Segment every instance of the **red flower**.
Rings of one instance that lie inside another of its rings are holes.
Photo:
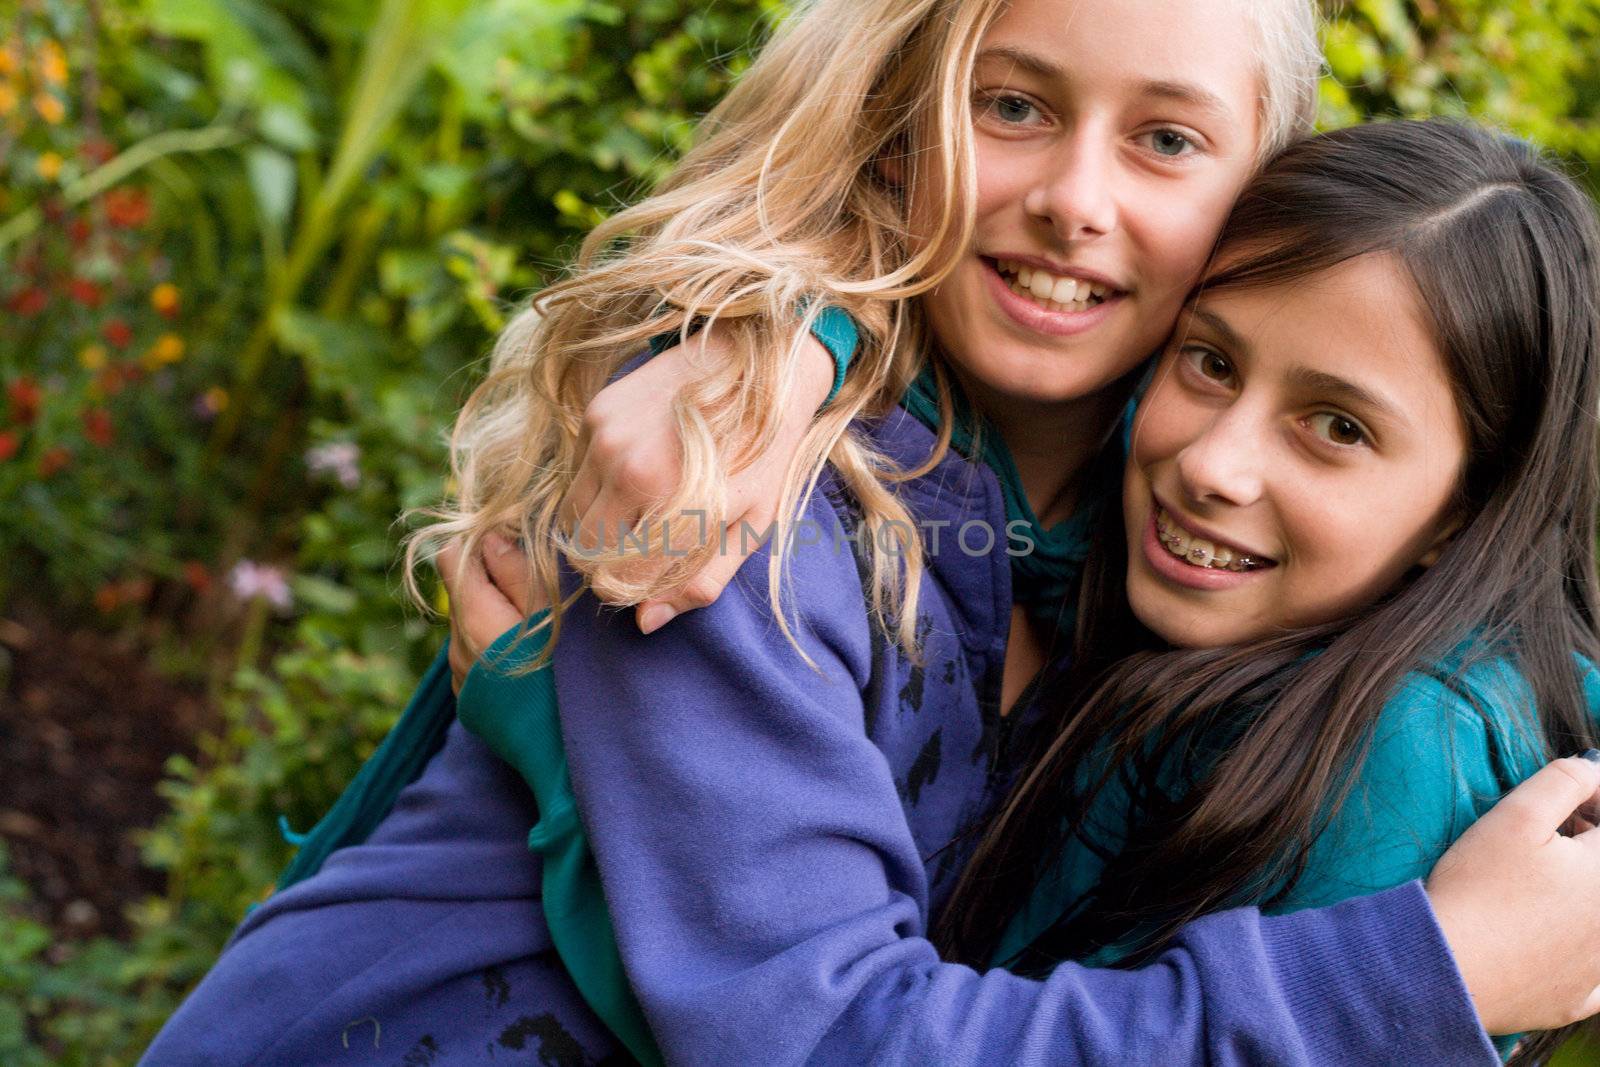
[[[94,381],[97,389],[106,396],[114,396],[118,394],[125,388],[126,378],[121,367],[112,365],[105,368],[98,373]]]
[[[81,145],[80,152],[85,160],[96,165],[103,165],[116,155],[116,146],[104,138],[90,138]]]
[[[43,311],[48,305],[48,295],[40,286],[29,286],[12,295],[7,303],[8,311],[23,317],[32,317]]]
[[[85,437],[94,444],[103,447],[108,447],[113,443],[114,435],[112,420],[109,412],[103,408],[92,408],[83,412],[82,419]]]
[[[119,318],[113,318],[107,322],[103,328],[102,335],[108,343],[119,349],[125,349],[133,341],[133,332],[130,326],[123,320]]]
[[[86,308],[93,309],[99,307],[104,301],[105,295],[101,287],[89,280],[80,278],[73,278],[69,284],[69,294],[73,300]]]
[[[15,456],[20,446],[20,439],[16,432],[12,430],[0,431],[0,462],[8,461]]]
[[[198,594],[203,595],[210,590],[213,579],[207,567],[202,562],[190,560],[183,563],[182,568],[183,581]]]
[[[68,228],[69,239],[74,248],[81,248],[88,240],[92,234],[93,230],[91,223],[85,218],[80,216],[73,219]]]
[[[109,583],[98,588],[94,595],[94,602],[98,610],[104,614],[110,614],[119,606],[121,598],[120,591],[114,583]]]
[[[23,375],[11,382],[7,387],[7,393],[12,421],[25,426],[32,423],[36,420],[42,398],[42,389],[34,379]]]
[[[41,476],[47,478],[51,477],[67,466],[73,458],[70,450],[63,446],[53,446],[45,451],[40,457],[39,468]]]
[[[104,205],[108,221],[114,226],[125,228],[138,228],[148,222],[150,217],[150,202],[148,194],[144,190],[123,187],[114,189],[107,193],[104,199]]]

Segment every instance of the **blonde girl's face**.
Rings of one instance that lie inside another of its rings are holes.
[[[1203,265],[1233,200],[1251,172],[1258,139],[1259,78],[1251,59],[1257,48],[1246,0],[1015,0],[988,30],[981,43],[972,98],[977,157],[976,231],[972,245],[948,279],[923,299],[936,337],[969,388],[988,404],[1053,404],[1088,397],[1119,379],[1160,347]]]
[[[1414,567],[1431,565],[1456,528],[1455,492],[1466,461],[1467,439],[1444,362],[1408,275],[1392,257],[1375,253],[1281,286],[1204,293],[1183,316],[1139,408],[1124,483],[1124,512],[1128,541],[1127,592],[1135,616],[1171,645],[1215,648],[1350,616],[1396,587]]]

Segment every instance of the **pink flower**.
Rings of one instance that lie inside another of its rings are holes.
[[[312,473],[328,473],[334,475],[344,488],[354,490],[360,483],[359,459],[361,454],[359,446],[350,442],[332,442],[309,449],[304,456],[307,467]]]
[[[260,564],[250,560],[240,560],[229,573],[229,585],[235,596],[242,600],[262,598],[281,610],[286,610],[291,606],[292,598],[287,579],[282,569],[266,564]]]

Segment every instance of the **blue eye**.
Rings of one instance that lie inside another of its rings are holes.
[[[992,96],[989,102],[989,111],[1002,121],[1009,124],[1021,124],[1036,114],[1038,109],[1025,98],[1013,95]]]
[[[1187,154],[1196,147],[1190,138],[1173,129],[1159,129],[1148,135],[1152,149],[1159,155],[1176,158]]]

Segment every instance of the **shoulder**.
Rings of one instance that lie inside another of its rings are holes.
[[[1452,661],[1408,674],[1380,711],[1352,786],[1313,845],[1307,867],[1290,892],[1289,908],[1317,906],[1390,887],[1426,875],[1448,846],[1509,788],[1540,765],[1539,733],[1530,686],[1511,662],[1503,658],[1483,658],[1464,666]]]

